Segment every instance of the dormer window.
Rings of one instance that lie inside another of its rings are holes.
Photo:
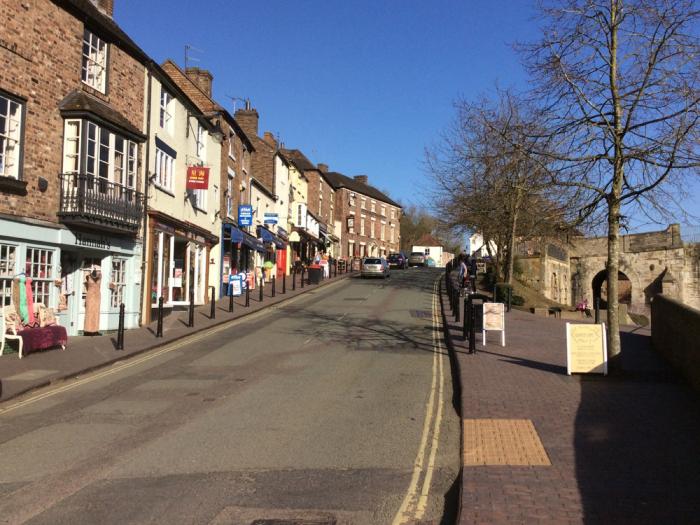
[[[102,93],[106,93],[107,59],[107,43],[86,28],[84,34],[82,54],[82,71],[81,75],[82,81],[86,84]]]

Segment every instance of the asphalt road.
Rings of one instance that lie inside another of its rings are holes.
[[[351,523],[355,524],[450,523],[459,468],[459,418],[454,409],[449,359],[440,339],[439,316],[433,293],[440,271],[417,268],[394,272],[387,281],[352,278],[320,289],[240,321],[176,343],[77,380],[33,394],[0,414],[0,523],[65,524],[87,523],[302,524]]]

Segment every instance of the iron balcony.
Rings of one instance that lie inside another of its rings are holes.
[[[94,175],[73,173],[69,174],[60,174],[61,186],[59,216],[63,223],[81,226],[93,229],[108,230],[117,233],[133,235],[137,233],[143,220],[144,202],[144,197],[142,193],[123,185]]]

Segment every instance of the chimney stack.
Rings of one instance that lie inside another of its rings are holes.
[[[185,71],[186,74],[210,99],[212,95],[212,84],[213,76],[209,71],[198,67],[188,67]]]
[[[101,12],[111,18],[113,17],[114,0],[92,0],[93,5]]]
[[[354,178],[354,180],[360,183],[367,185],[368,183],[368,176],[366,175],[356,175],[352,178]]]
[[[259,115],[256,109],[251,109],[249,103],[246,103],[246,109],[240,109],[236,111],[234,118],[246,134],[251,137],[257,137],[258,133]]]
[[[329,170],[329,166],[326,164],[322,163],[318,163],[317,166],[320,172],[327,173]]]
[[[267,144],[276,149],[277,147],[277,142],[272,132],[268,131],[265,131],[264,134],[263,139]]]

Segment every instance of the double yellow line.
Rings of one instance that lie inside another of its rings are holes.
[[[432,380],[430,394],[426,407],[426,414],[420,444],[414,464],[412,478],[402,504],[394,518],[392,525],[400,525],[422,519],[426,511],[435,465],[435,461],[438,448],[443,414],[444,396],[444,361],[442,353],[443,348],[439,329],[441,321],[438,303],[440,277],[434,283],[432,304],[433,348]],[[424,481],[419,490],[421,475]],[[428,446],[430,450],[428,455]]]

